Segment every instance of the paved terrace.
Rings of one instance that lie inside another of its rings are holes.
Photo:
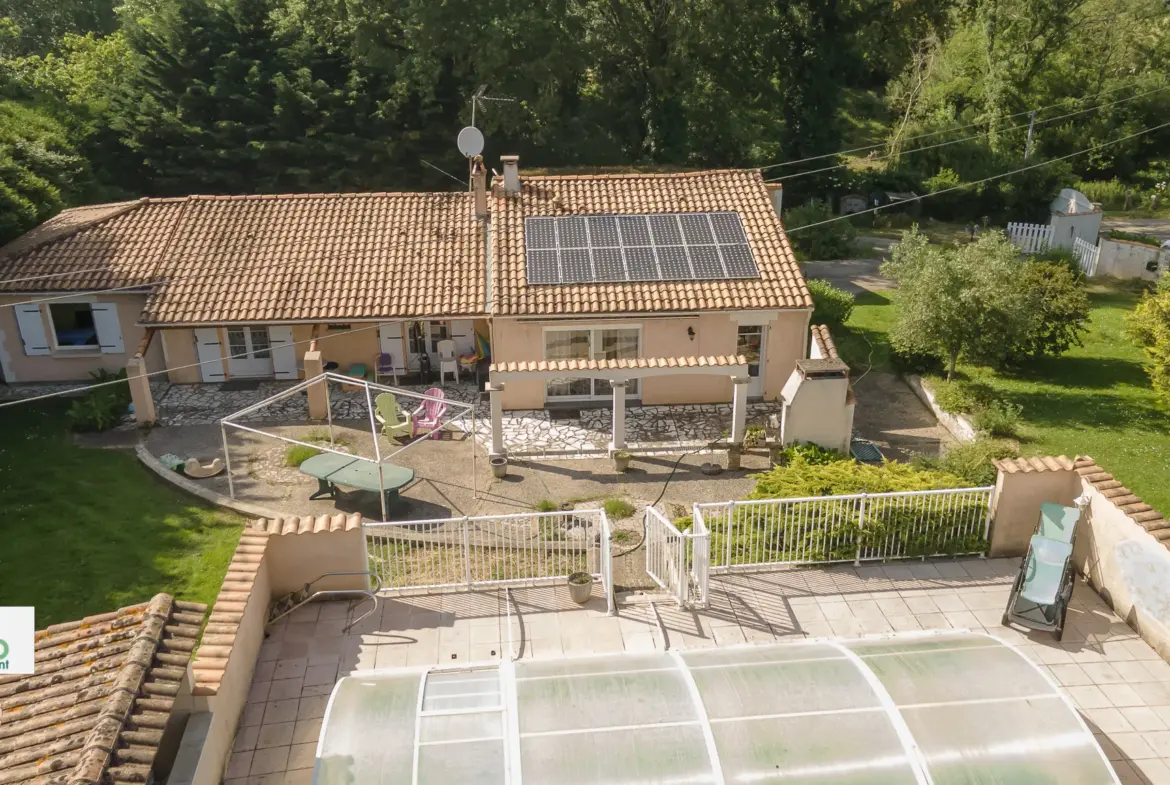
[[[1021,633],[999,625],[1018,560],[968,560],[782,571],[711,578],[711,609],[692,614],[666,602],[621,604],[618,617],[606,617],[600,596],[581,609],[570,602],[563,587],[512,590],[511,622],[504,590],[384,600],[378,612],[344,635],[341,627],[367,608],[338,601],[305,606],[273,627],[263,646],[225,780],[228,785],[309,785],[328,695],[339,677],[365,670],[494,660],[509,655],[523,658],[765,643],[817,636],[854,636],[916,630],[959,628],[982,630],[1017,646],[1065,688],[1085,718],[1124,783],[1170,783],[1170,667],[1085,585],[1077,583],[1062,643],[1045,633]]]

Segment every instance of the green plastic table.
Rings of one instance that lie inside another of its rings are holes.
[[[330,453],[321,453],[305,460],[299,467],[300,471],[318,480],[318,490],[310,496],[310,500],[327,497],[337,500],[337,484],[368,491],[384,493],[387,510],[399,499],[399,489],[415,479],[413,470],[391,464],[382,464],[382,484],[379,488],[378,464],[354,457]]]

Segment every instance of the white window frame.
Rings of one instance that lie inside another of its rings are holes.
[[[46,304],[42,310],[48,324],[50,345],[52,352],[70,355],[86,356],[103,354],[100,343],[100,336],[97,344],[90,346],[75,346],[59,345],[57,338],[57,330],[51,309],[55,305],[85,305],[89,307],[92,320],[92,310],[95,302],[85,299],[78,300],[61,300]]]
[[[589,324],[579,324],[543,326],[541,336],[541,360],[547,360],[547,333],[552,332],[577,331],[588,331],[590,336],[589,341],[589,359],[593,358],[597,344],[599,332],[607,330],[637,330],[637,357],[642,357],[644,337],[643,325],[639,323],[621,323],[601,325]],[[604,378],[602,377],[590,377],[590,393],[586,395],[565,395],[549,396],[547,391],[549,382],[545,382],[545,396],[547,400],[574,402],[612,400],[612,394],[598,395],[593,393],[593,378]],[[631,386],[627,385],[627,399],[637,399],[641,393],[641,382],[638,383],[636,392],[628,392]]]

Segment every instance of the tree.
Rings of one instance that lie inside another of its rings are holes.
[[[1087,331],[1090,304],[1089,299],[1077,275],[1065,264],[1041,261],[1031,261],[1024,265],[1018,281],[1031,302],[1026,325],[1017,339],[1009,348],[1005,360],[1018,363],[1026,359],[1035,359],[1045,356],[1058,356],[1074,346],[1083,346],[1082,337]]]
[[[790,239],[798,256],[802,261],[813,260],[834,260],[848,258],[852,253],[856,230],[849,220],[837,220],[828,204],[820,200],[814,199],[785,213],[785,226],[790,234]]]
[[[1158,292],[1145,294],[1128,318],[1127,331],[1130,337],[1143,347],[1147,356],[1147,369],[1152,386],[1164,403],[1170,406],[1170,290],[1160,286]]]
[[[0,104],[0,244],[6,243],[52,216],[67,203],[84,181],[86,172],[84,161],[76,153],[64,128],[44,111],[10,100],[2,100]]]
[[[1006,348],[1014,345],[1027,330],[1030,300],[1020,283],[1018,251],[1002,232],[988,232],[969,245],[946,247],[934,245],[914,227],[892,251],[890,260],[882,265],[882,273],[898,284],[892,295],[899,308],[890,341],[900,352],[932,354],[942,357],[947,362],[947,378],[952,379],[960,356],[977,363],[1002,358]]]

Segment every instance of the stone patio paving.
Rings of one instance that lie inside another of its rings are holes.
[[[619,606],[619,616],[609,618],[598,595],[583,609],[569,603],[562,587],[512,589],[510,606],[504,591],[445,594],[386,600],[379,611],[345,635],[341,631],[347,620],[365,611],[340,602],[305,606],[273,627],[263,646],[225,780],[230,785],[308,785],[328,696],[339,677],[370,669],[492,661],[508,655],[523,658],[765,643],[817,636],[854,636],[914,630],[961,628],[987,632],[1016,646],[1064,687],[1085,718],[1124,783],[1170,783],[1170,667],[1090,589],[1077,582],[1062,643],[1047,635],[1006,629],[999,625],[1017,560],[968,560],[782,571],[712,578],[710,610],[687,612],[667,602],[632,601]]]

